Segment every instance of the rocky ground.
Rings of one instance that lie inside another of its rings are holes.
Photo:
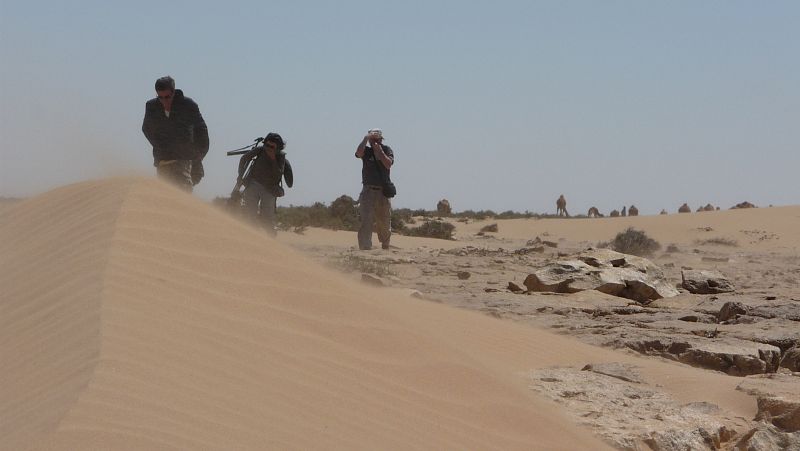
[[[489,233],[460,241],[461,247],[438,248],[433,246],[365,252],[347,248],[296,243],[296,247],[315,258],[368,283],[405,289],[413,296],[553,330],[595,345],[616,348],[741,377],[740,389],[756,397],[759,409],[757,418],[732,418],[718,407],[704,403],[680,404],[637,376],[634,368],[611,367],[589,363],[584,368],[552,368],[531,374],[531,388],[565,406],[569,413],[621,449],[800,449],[800,256],[784,253],[743,250],[730,243],[708,243],[669,247],[651,258],[653,267],[641,271],[661,277],[673,297],[631,295],[627,298],[608,285],[609,278],[619,282],[617,273],[598,275],[601,269],[595,260],[585,258],[598,243],[572,242],[544,235],[527,240],[496,238]],[[583,268],[588,261],[595,278],[602,279],[602,287],[590,289],[582,282],[546,291],[530,275],[564,271],[556,262],[575,262]],[[700,288],[685,279],[698,270],[715,272],[720,279]],[[773,239],[766,232],[755,230],[747,235],[756,241]]]

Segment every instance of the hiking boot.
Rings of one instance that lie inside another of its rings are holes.
[[[382,242],[381,248],[385,250],[388,249],[390,249],[390,244],[387,242],[383,243]]]

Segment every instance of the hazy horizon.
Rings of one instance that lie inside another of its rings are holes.
[[[394,206],[433,209],[439,199],[448,198],[456,211],[490,209],[555,213],[555,198],[564,193],[571,214],[585,214],[590,205],[606,212],[635,204],[643,215],[675,210],[685,201],[694,209],[709,202],[724,209],[746,200],[759,206],[799,204],[800,80],[800,4],[793,2],[677,2],[658,4],[619,1],[505,2],[466,6],[455,2],[406,2],[399,4],[350,1],[337,4],[237,2],[225,5],[201,2],[112,4],[96,1],[73,3],[0,1],[0,197],[27,197],[57,186],[92,178],[126,174],[153,175],[151,148],[140,131],[145,102],[154,96],[153,83],[161,75],[172,74],[179,88],[198,103],[210,130],[211,149],[205,161],[206,177],[194,192],[203,199],[227,195],[234,185],[238,159],[224,154],[274,130],[284,136],[297,183],[278,205],[328,203],[344,193],[356,198],[360,189],[360,163],[352,154],[367,128],[381,127],[398,158],[392,174],[399,191]]]

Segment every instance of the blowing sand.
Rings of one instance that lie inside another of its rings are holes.
[[[555,403],[531,391],[531,371],[545,367],[609,361],[630,363],[678,400],[713,402],[744,417],[753,417],[756,402],[749,396],[734,390],[739,378],[595,347],[531,327],[360,285],[229,217],[205,203],[152,179],[121,178],[73,184],[16,204],[0,213],[0,288],[0,450],[145,449],[564,449],[607,449],[607,444],[571,422]]]

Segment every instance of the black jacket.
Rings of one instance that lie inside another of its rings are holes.
[[[207,127],[196,103],[190,97],[185,97],[180,89],[174,91],[174,97],[169,117],[166,116],[163,106],[156,97],[147,102],[142,128],[144,134],[153,147],[154,162],[156,166],[160,160],[202,160],[208,151],[209,147],[209,140]]]
[[[279,150],[276,154],[276,160],[272,161],[266,154],[263,147],[258,147],[243,155],[240,159],[238,171],[238,177],[243,180],[245,187],[253,180],[256,181],[266,188],[271,188],[280,184],[281,178],[285,179],[287,187],[293,187],[293,173],[292,168],[286,156],[285,152]],[[255,160],[248,174],[245,174],[248,165],[254,158]]]

